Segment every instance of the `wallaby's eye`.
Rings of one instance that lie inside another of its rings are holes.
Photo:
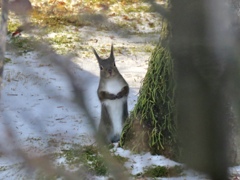
[[[113,63],[113,66],[116,67],[115,63]]]
[[[103,70],[103,66],[101,64],[100,66],[100,70]]]

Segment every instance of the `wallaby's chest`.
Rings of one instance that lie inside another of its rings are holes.
[[[103,90],[107,92],[112,94],[116,94],[120,92],[125,85],[126,87],[126,84],[122,81],[118,79],[114,79],[106,81],[103,87]]]

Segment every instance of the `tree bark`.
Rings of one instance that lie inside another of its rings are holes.
[[[126,126],[125,126],[123,135],[121,140],[121,144],[128,148],[134,149],[136,151],[149,151],[154,154],[163,154],[168,157],[172,158],[176,158],[177,155],[175,146],[176,144],[175,132],[174,113],[174,89],[173,66],[173,62],[169,52],[169,38],[170,34],[169,27],[169,22],[164,18],[161,34],[161,38],[159,43],[153,52],[150,60],[148,70],[143,82],[137,104],[134,109]]]
[[[169,0],[169,13],[164,22],[160,42],[153,52],[147,73],[143,83],[137,103],[124,129],[121,144],[139,151],[149,150],[153,153],[162,154],[172,158],[176,158],[188,164],[189,166],[209,174],[212,179],[227,179],[228,174],[227,167],[231,164],[238,163],[239,158],[239,138],[236,118],[238,118],[233,110],[235,94],[239,100],[239,82],[239,64],[237,60],[236,51],[238,51],[231,25],[231,16],[229,16],[224,0],[202,0],[198,1],[184,0]],[[176,147],[177,140],[179,142]]]

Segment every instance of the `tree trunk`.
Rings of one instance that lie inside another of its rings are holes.
[[[192,167],[207,173],[214,179],[227,179],[227,167],[231,164],[238,163],[239,157],[239,150],[236,149],[239,145],[239,139],[235,112],[233,110],[234,95],[239,96],[239,64],[237,60],[236,51],[238,51],[230,23],[231,18],[228,14],[227,8],[224,0],[201,0],[197,1],[187,0],[169,0],[169,13],[166,17],[161,35],[160,42],[153,52],[151,59],[149,63],[149,67],[141,89],[137,104],[124,130],[121,144],[139,151],[149,150],[153,153],[162,154],[168,157],[180,159]],[[180,143],[175,143],[179,140]]]
[[[176,91],[177,125],[181,144],[183,149],[182,160],[191,167],[207,173],[214,179],[227,179],[227,168],[229,164],[227,154],[231,136],[230,132],[232,124],[232,117],[230,107],[230,101],[229,84],[231,81],[231,72],[234,72],[234,57],[231,33],[227,24],[227,15],[222,1],[210,0],[212,1],[202,0],[197,1],[181,0],[183,1],[172,0],[172,28],[171,51],[174,60],[174,64],[176,71],[176,79],[177,87]]]
[[[159,43],[154,50],[151,56],[147,73],[143,81],[143,84],[140,90],[140,94],[136,105],[131,115],[127,124],[124,129],[123,135],[120,144],[128,148],[134,149],[134,151],[149,151],[154,154],[162,154],[168,157],[172,158],[176,157],[176,150],[175,146],[176,142],[175,134],[174,111],[174,87],[173,68],[173,64],[172,59],[169,52],[169,38],[170,34],[168,21],[165,18],[163,22],[163,27],[161,33],[161,38]]]

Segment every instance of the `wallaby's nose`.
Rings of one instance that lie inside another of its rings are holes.
[[[120,136],[121,135],[117,134],[115,135],[111,138],[111,142],[114,143],[118,142],[120,140]]]

